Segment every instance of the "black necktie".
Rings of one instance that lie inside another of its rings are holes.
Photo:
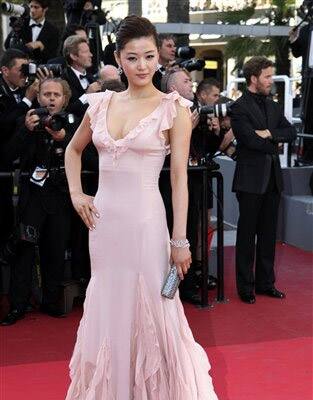
[[[36,23],[30,25],[31,28],[37,27],[40,28],[43,26],[41,23],[35,24]]]

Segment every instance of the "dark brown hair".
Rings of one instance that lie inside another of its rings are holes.
[[[28,3],[32,2],[30,1],[34,1],[39,4],[40,4],[41,7],[44,8],[44,9],[49,7],[49,0],[28,0]]]
[[[173,40],[176,45],[176,38],[173,34],[165,33],[161,33],[159,34],[158,35],[158,43],[159,47],[161,47],[163,43],[163,41],[168,40]]]
[[[218,87],[216,88],[220,89],[220,84],[216,79],[211,77],[203,80],[199,83],[197,87],[196,92],[197,95],[202,92],[205,91],[211,91],[213,87]]]
[[[243,69],[243,74],[246,79],[246,80],[247,85],[250,85],[251,81],[251,77],[254,76],[259,77],[261,74],[263,69],[274,66],[273,62],[267,58],[263,56],[254,56],[248,61],[244,64]]]
[[[139,38],[144,37],[152,37],[157,47],[158,47],[158,36],[156,30],[154,26],[147,18],[141,17],[134,15],[130,15],[123,19],[120,24],[116,36],[116,49],[119,53],[126,45],[130,40]]]

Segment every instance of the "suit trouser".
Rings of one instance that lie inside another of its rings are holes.
[[[239,294],[248,294],[253,293],[254,289],[261,290],[271,289],[275,283],[274,264],[278,210],[280,198],[280,193],[275,190],[261,194],[255,194],[243,192],[238,192],[237,197],[239,204],[239,218],[237,228],[236,253],[236,276],[237,290]],[[253,267],[255,257],[255,276],[254,278]]]
[[[54,304],[59,300],[60,287],[64,274],[64,255],[69,241],[70,223],[70,208],[60,206],[58,211],[54,213],[49,213],[45,208],[41,199],[37,196],[31,196],[30,200],[25,208],[21,217],[21,222],[26,226],[30,226],[34,227],[40,232],[39,243],[40,266],[42,285],[43,304]],[[17,256],[12,272],[11,281],[11,307],[24,311],[28,303],[32,285],[32,276],[35,254],[35,245],[37,244],[22,240],[18,243]]]

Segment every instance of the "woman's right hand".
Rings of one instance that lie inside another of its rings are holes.
[[[96,208],[93,203],[94,197],[92,196],[87,195],[81,192],[82,193],[77,193],[71,194],[71,199],[74,207],[76,211],[82,219],[85,224],[88,228],[88,229],[92,230],[96,228],[94,216],[98,218],[100,217],[100,216]]]

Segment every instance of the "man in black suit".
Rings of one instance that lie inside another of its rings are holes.
[[[313,68],[309,68],[310,36],[312,40],[312,33],[313,21],[299,29],[292,29],[289,34],[290,48],[294,57],[302,57],[302,83],[301,87],[302,97],[302,113],[306,112],[302,116],[304,124],[304,133],[311,134],[313,135],[313,116],[310,111],[313,107]],[[313,159],[313,140],[308,139],[304,139],[303,144],[303,161],[306,162],[312,163]],[[304,101],[307,102],[306,107],[305,107]]]
[[[158,42],[159,48],[159,60],[158,64],[157,69],[153,77],[153,84],[157,89],[161,90],[161,82],[162,78],[165,74],[167,69],[170,65],[170,64],[174,62],[175,58],[176,47],[175,38],[172,34],[159,34],[158,36],[159,44]]]
[[[284,298],[285,294],[277,290],[274,285],[275,281],[274,266],[277,218],[280,194],[283,189],[283,182],[278,150],[279,143],[293,141],[296,137],[295,130],[284,116],[280,106],[268,98],[273,81],[273,63],[265,57],[253,57],[244,66],[243,70],[247,83],[248,89],[233,105],[231,122],[234,134],[237,140],[237,161],[233,183],[233,189],[237,194],[239,205],[239,218],[237,228],[236,255],[236,271],[237,291],[242,301],[251,304],[255,302],[254,293],[266,295],[276,298]],[[255,278],[253,272],[253,267],[256,252]]]
[[[72,95],[67,110],[75,115],[79,118],[82,118],[88,106],[86,93],[90,93],[99,92],[101,89],[101,84],[97,81],[95,81],[92,75],[88,74],[86,70],[92,65],[92,54],[90,51],[87,39],[84,38],[77,35],[74,35],[67,38],[64,43],[63,50],[63,54],[67,62],[67,66],[62,75],[62,79],[66,80],[69,84],[72,91]]]
[[[34,62],[44,64],[51,58],[56,57],[59,44],[59,31],[53,24],[46,20],[46,13],[48,9],[48,0],[29,0],[30,14],[30,18],[25,18],[20,34],[24,44],[22,50],[26,52],[27,51],[30,57]],[[10,43],[13,32],[12,30],[6,39],[4,45],[7,50],[10,46]]]
[[[40,119],[34,110],[29,110],[25,117],[25,121],[15,134],[21,171],[30,175],[21,175],[20,186],[19,211],[19,239],[17,244],[16,257],[12,271],[11,288],[10,292],[11,312],[1,321],[1,325],[11,325],[24,317],[32,286],[32,273],[36,244],[39,244],[40,263],[42,286],[42,297],[41,311],[55,317],[63,316],[58,304],[60,287],[63,277],[65,251],[68,246],[71,210],[71,204],[64,169],[64,151],[78,125],[68,123],[58,131],[53,130],[39,123]],[[70,96],[70,88],[66,82],[58,78],[49,78],[40,83],[38,101],[41,107],[46,107],[51,116],[63,110]]]
[[[32,105],[33,100],[36,98],[38,89],[37,82],[25,89],[26,79],[21,70],[22,65],[29,62],[27,55],[16,49],[10,49],[4,52],[1,61],[0,88],[0,124],[1,128],[0,139],[0,172],[11,172],[13,169],[13,165],[9,155],[9,144],[12,136],[16,128],[18,118],[25,115]],[[11,177],[0,180],[1,189],[0,194],[0,247],[2,247],[6,242],[13,229],[13,206],[12,202],[13,186]],[[6,292],[7,288],[2,287],[2,291]],[[7,280],[3,275],[3,280]]]

